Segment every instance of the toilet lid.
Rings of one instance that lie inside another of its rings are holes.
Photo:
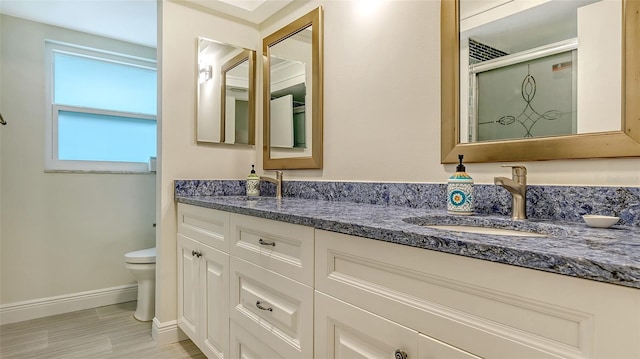
[[[127,263],[156,263],[156,247],[153,248],[146,249],[130,252],[125,254],[125,259]]]

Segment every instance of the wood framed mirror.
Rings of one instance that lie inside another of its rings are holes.
[[[466,71],[474,70],[462,56],[469,56],[468,52],[461,55],[461,33],[471,27],[460,21],[461,0],[443,0],[441,7],[441,75],[441,163],[456,163],[458,154],[463,154],[466,162],[489,162],[528,161],[561,159],[624,157],[640,157],[640,69],[640,2],[625,0],[618,1],[619,33],[619,71],[612,73],[619,78],[619,103],[612,104],[618,115],[601,116],[603,121],[612,116],[615,122],[612,129],[593,132],[547,135],[499,140],[494,139],[474,141],[474,137],[462,122],[460,114],[466,112],[464,118],[473,117],[477,111],[474,107],[479,98],[469,98],[469,94],[476,90],[473,80],[461,81],[461,74],[466,75]],[[520,100],[524,99],[522,119],[531,122],[538,119],[545,121],[551,118],[551,112],[529,111],[535,106],[542,107],[532,101],[532,95],[537,94],[531,82],[527,83],[525,78],[517,78],[517,85],[521,87]],[[557,69],[588,67],[578,42],[577,47],[577,64],[559,59]],[[509,117],[493,117],[486,121],[478,120],[469,127],[486,122],[501,122],[519,125],[517,115]],[[581,89],[597,86],[580,81],[576,84],[578,97]],[[522,0],[508,1],[493,1],[511,6],[522,5]],[[577,122],[581,122],[581,115],[592,111],[581,111],[578,105]],[[579,103],[599,102],[579,97],[575,100]],[[569,3],[569,1],[538,1],[537,3]],[[598,1],[580,1],[584,4],[598,6]],[[547,65],[547,71],[552,74],[556,68]],[[546,12],[545,16],[552,19],[552,13]],[[542,46],[535,46],[535,50],[541,50]],[[461,109],[461,103],[468,107]],[[582,38],[579,43],[587,42]],[[486,10],[482,16],[487,17]]]
[[[323,8],[319,7],[263,39],[263,57],[264,65],[263,78],[264,123],[263,169],[322,169],[323,149]]]
[[[222,65],[220,77],[221,81],[221,142],[228,144],[242,144],[255,145],[255,86],[254,82],[255,76],[254,71],[255,65],[255,51],[245,49]]]
[[[197,143],[209,143],[249,145],[255,145],[255,51],[200,37],[196,40],[198,44],[197,62],[197,100],[196,139]]]

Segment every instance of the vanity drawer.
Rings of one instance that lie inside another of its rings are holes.
[[[177,222],[178,228],[177,232],[185,236],[227,253],[229,252],[229,213],[212,209],[179,203],[178,206],[178,218]]]
[[[300,283],[236,257],[231,257],[231,288],[230,309],[231,319],[262,342],[269,343],[270,347],[284,357],[312,358],[313,352],[313,288]]]
[[[268,359],[284,359],[284,357],[280,355],[267,344],[262,342],[233,321],[230,321],[230,338],[231,342],[230,349],[230,358],[235,358]]]
[[[313,286],[314,256],[314,228],[277,221],[235,214],[231,214],[230,222],[231,232],[231,254],[288,277],[310,286]]]

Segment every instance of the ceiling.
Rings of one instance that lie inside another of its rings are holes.
[[[0,13],[48,24],[107,37],[151,47],[157,47],[157,9],[156,0],[4,0],[0,0]],[[259,24],[292,2],[302,0],[184,0],[180,2],[203,7],[209,10],[256,24]]]
[[[43,23],[116,39],[156,48],[157,36],[157,8],[155,0],[14,0],[0,0],[0,12],[9,15]]]
[[[196,4],[221,13],[257,24],[261,23],[274,14],[289,4],[295,1],[300,2],[300,0],[185,0],[182,2]]]

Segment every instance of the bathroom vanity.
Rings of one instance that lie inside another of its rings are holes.
[[[543,232],[543,237],[525,237],[444,231],[429,227],[417,219],[439,218],[440,223],[451,217],[435,210],[314,200],[234,197],[178,196],[178,325],[209,357],[320,358],[387,357],[406,358],[640,358],[640,264],[639,256],[640,236],[636,228],[623,227],[607,230],[590,229],[581,224],[550,224],[534,222],[520,230]],[[501,218],[480,216],[475,223],[500,223]]]

